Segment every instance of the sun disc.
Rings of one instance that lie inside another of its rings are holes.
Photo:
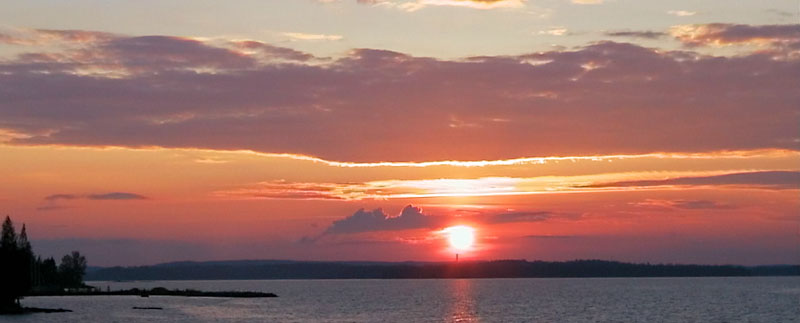
[[[465,250],[470,248],[473,244],[475,240],[475,236],[474,232],[475,230],[471,227],[461,225],[459,226],[453,226],[448,228],[444,230],[448,235],[448,240],[450,244],[454,249],[461,250]]]

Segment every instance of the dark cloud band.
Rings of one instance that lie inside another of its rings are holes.
[[[797,128],[800,123],[800,56],[789,46],[768,48],[774,55],[765,55],[765,51],[732,57],[714,57],[687,51],[665,51],[624,43],[602,42],[571,50],[558,50],[515,56],[488,56],[457,60],[435,59],[382,50],[358,49],[336,60],[325,60],[294,50],[253,41],[215,42],[168,36],[132,37],[80,31],[47,31],[48,35],[73,44],[58,52],[30,52],[0,64],[0,130],[16,134],[7,143],[22,145],[60,144],[67,145],[194,147],[226,150],[243,149],[266,152],[303,154],[338,161],[490,160],[522,157],[599,155],[619,153],[692,152],[773,148],[799,150]]]

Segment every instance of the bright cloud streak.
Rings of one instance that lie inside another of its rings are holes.
[[[588,5],[592,5],[601,4],[605,1],[603,0],[572,0],[571,2],[575,4]]]
[[[329,160],[308,155],[285,153],[267,153],[248,150],[221,150],[194,148],[143,147],[137,148],[114,146],[86,147],[62,145],[36,145],[40,147],[85,149],[144,151],[165,151],[230,155],[239,155],[286,159],[318,163],[333,167],[348,168],[379,168],[383,167],[402,168],[419,168],[444,166],[470,168],[476,167],[509,166],[544,164],[551,162],[568,162],[587,161],[610,162],[617,160],[657,159],[700,160],[729,159],[772,158],[800,158],[800,151],[780,149],[767,149],[694,153],[670,153],[626,154],[578,156],[521,157],[521,158],[490,160],[446,160],[417,162],[413,161],[389,162],[350,162]],[[227,161],[204,158],[195,160],[196,162],[213,164],[226,162]]]
[[[237,151],[269,157],[277,157],[318,162],[329,166],[351,168],[392,167],[427,167],[442,166],[465,167],[510,166],[516,165],[539,164],[557,161],[608,161],[628,159],[643,159],[647,158],[694,159],[739,158],[766,157],[800,157],[800,152],[788,150],[771,150],[739,151],[729,151],[705,153],[658,153],[623,155],[573,156],[529,157],[499,160],[461,161],[456,160],[417,162],[350,162],[332,161],[310,156],[294,154],[282,154],[262,153],[251,151]]]
[[[326,41],[335,41],[342,40],[343,36],[339,35],[317,34],[309,33],[291,32],[287,32],[282,34],[286,36],[296,40],[317,41],[323,40]]]
[[[716,185],[734,185],[741,188],[794,188],[785,186],[784,181],[773,183],[775,175],[782,176],[797,177],[798,173],[786,172],[784,176],[774,172],[763,172],[768,178],[759,178],[759,172],[735,173],[715,171],[717,172],[640,172],[578,176],[548,176],[527,178],[489,177],[471,179],[380,180],[361,183],[295,183],[284,181],[263,182],[251,187],[215,192],[216,197],[235,199],[320,199],[345,200],[422,198],[437,197],[502,196],[559,193],[572,193],[661,189],[672,189],[678,187],[704,187]]]
[[[429,6],[441,6],[458,7],[485,10],[503,8],[524,8],[526,0],[364,0],[358,2],[399,9],[408,12],[414,12]]]
[[[671,10],[667,12],[668,14],[680,17],[694,16],[697,12],[682,10]]]

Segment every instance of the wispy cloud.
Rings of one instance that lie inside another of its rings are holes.
[[[779,189],[800,189],[800,172],[796,171],[764,171],[762,172],[751,172],[704,176],[677,177],[665,179],[653,180],[644,180],[624,181],[594,184],[583,186],[586,187],[601,188],[614,187],[642,187],[665,186],[702,186],[711,185],[738,186],[754,188]]]
[[[262,182],[252,187],[216,192],[216,196],[224,198],[238,198],[249,199],[253,198],[298,199],[326,199],[349,200],[403,198],[445,196],[486,196],[491,195],[514,194],[516,185],[521,179],[496,177],[497,178],[465,179],[396,180],[373,181],[360,183],[297,183],[282,181]]]
[[[81,196],[70,194],[54,194],[52,195],[46,196],[44,199],[48,201],[67,200],[69,200],[81,198]]]
[[[539,222],[544,221],[550,219],[554,215],[552,212],[544,211],[539,211],[535,212],[518,212],[502,213],[491,216],[487,218],[485,222],[494,224],[499,223],[507,223],[530,222]]]
[[[335,41],[342,40],[343,36],[340,35],[322,34],[306,33],[296,32],[286,32],[282,34],[294,40],[317,41]]]
[[[258,41],[250,40],[244,40],[240,41],[232,41],[233,46],[243,54],[259,56],[262,59],[272,60],[281,59],[291,61],[300,61],[305,62],[315,58],[312,54],[307,53],[284,47],[280,47]]]
[[[0,30],[0,43],[16,45],[46,45],[55,43],[70,44],[94,43],[104,41],[108,41],[120,37],[112,33],[94,31],[80,30],[64,30],[42,29],[19,29],[11,31],[12,32]]]
[[[669,34],[665,32],[649,31],[611,31],[603,33],[607,36],[620,37],[638,38],[651,39],[657,39],[669,35]]]
[[[600,4],[604,3],[604,0],[571,0],[571,2],[575,4],[588,5],[593,5]]]
[[[567,28],[563,27],[551,27],[550,29],[538,31],[538,34],[543,35],[562,36],[567,35],[569,34],[569,30]]]
[[[61,201],[80,200],[106,201],[145,200],[150,199],[147,197],[139,194],[124,192],[110,192],[106,193],[80,194],[55,194],[44,197],[46,204],[36,209],[40,211],[50,211],[70,208],[69,206],[65,206],[60,203]]]
[[[119,192],[112,192],[108,193],[88,194],[81,195],[71,194],[55,194],[47,196],[44,199],[48,201],[69,200],[81,199],[96,200],[143,200],[148,198],[145,196],[133,193]]]
[[[394,8],[409,12],[414,12],[429,6],[443,6],[467,8],[488,10],[488,9],[511,8],[520,8],[524,7],[527,0],[357,0],[358,3]]]
[[[729,186],[745,188],[776,189],[800,189],[800,172],[780,171],[765,171],[748,173],[712,174],[700,176],[691,176],[692,173],[673,173],[668,179],[663,179],[665,173],[628,173],[579,176],[549,176],[525,178],[509,177],[488,177],[472,179],[383,180],[358,183],[301,183],[282,181],[263,182],[250,187],[214,192],[215,196],[226,199],[324,199],[336,200],[393,199],[467,196],[500,196],[622,190],[683,187],[704,186]],[[637,180],[619,180],[624,178]]]
[[[700,24],[682,25],[674,26],[670,29],[670,33],[677,39],[688,46],[712,46],[737,45],[768,45],[780,50],[797,51],[800,47],[800,24],[772,25],[757,25],[759,26],[739,24],[711,23],[713,24]]]
[[[680,17],[684,17],[693,16],[697,14],[698,13],[693,11],[679,10],[671,10],[667,11],[668,14]]]
[[[148,198],[138,194],[122,192],[110,192],[112,193],[95,194],[91,194],[86,196],[87,199],[94,200],[143,200]]]
[[[210,158],[198,158],[200,159],[195,159],[194,162],[202,164],[225,164],[231,162],[227,160],[226,160]]]
[[[54,211],[63,209],[67,209],[70,207],[65,206],[50,204],[52,205],[48,205],[37,207],[36,210],[39,211]]]
[[[686,209],[690,210],[697,209],[732,209],[737,208],[733,205],[707,200],[681,200],[683,199],[673,200],[647,199],[643,201],[632,203],[634,206],[650,208],[675,209]]]
[[[779,9],[771,8],[769,9],[765,9],[765,13],[766,12],[772,15],[782,18],[790,18],[795,17],[799,14],[798,13],[790,11],[783,10]]]

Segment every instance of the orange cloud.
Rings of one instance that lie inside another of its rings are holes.
[[[662,209],[690,209],[688,210],[697,209],[733,209],[735,206],[708,200],[684,200],[680,199],[676,200],[669,200],[647,199],[646,200],[631,204],[638,207]]]
[[[739,188],[779,189],[800,189],[800,172],[792,171],[765,171],[742,173],[709,173],[702,175],[695,173],[674,173],[664,180],[664,173],[640,173],[606,174],[583,176],[549,176],[526,178],[502,177],[487,177],[472,179],[381,180],[359,183],[298,183],[283,181],[262,182],[250,187],[214,192],[215,196],[227,199],[327,199],[335,200],[394,199],[445,197],[507,196],[518,195],[603,191],[666,189],[717,186]],[[627,179],[614,181],[610,178]]]
[[[748,45],[760,45],[787,46],[796,50],[800,44],[800,24],[784,25],[754,25],[713,23],[711,24],[703,24],[681,25],[675,26],[670,29],[670,33],[677,39],[686,45],[691,46],[717,46],[741,44]]]

